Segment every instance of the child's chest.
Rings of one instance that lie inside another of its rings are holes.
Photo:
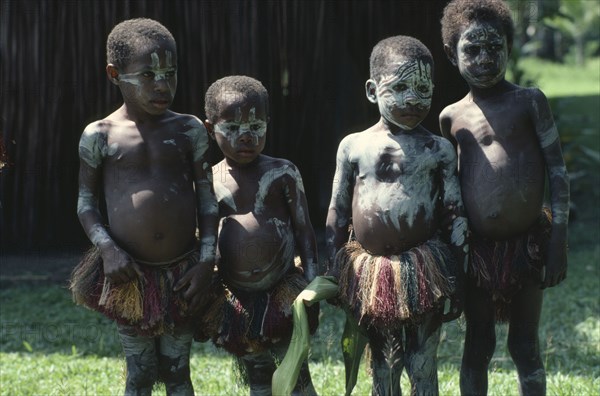
[[[442,160],[438,144],[433,138],[420,138],[404,139],[386,138],[363,142],[351,156],[351,162],[356,165],[357,177],[362,179],[373,176],[382,181],[395,181],[416,174],[428,174],[438,169]]]
[[[174,166],[180,166],[189,162],[191,150],[191,142],[188,136],[182,133],[178,133],[170,131],[158,131],[151,133],[144,133],[135,128],[122,128],[108,135],[107,143],[109,148],[109,157],[107,160],[118,166],[127,166],[127,164],[138,164],[138,166],[159,166],[163,167]]]
[[[527,107],[518,102],[509,103],[505,100],[504,102],[479,105],[473,102],[461,108],[452,126],[452,133],[461,148],[466,148],[470,146],[477,146],[484,149],[498,143],[506,148],[530,144],[535,137],[534,128]]]
[[[219,204],[221,215],[226,216],[228,215],[252,212],[259,215],[267,212],[275,214],[281,212],[285,201],[285,194],[286,186],[280,175],[273,172],[262,172],[250,171],[242,169],[229,169],[226,173],[216,174],[213,171],[215,193]]]

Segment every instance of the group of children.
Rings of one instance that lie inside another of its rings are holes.
[[[331,201],[326,222],[327,274],[336,278],[339,288],[335,300],[356,321],[368,339],[372,354],[373,395],[400,394],[400,375],[405,368],[411,381],[411,394],[438,394],[437,353],[442,323],[465,314],[467,326],[460,380],[461,394],[487,394],[487,369],[495,348],[495,322],[509,321],[508,347],[517,368],[522,395],[545,394],[545,373],[539,350],[538,330],[543,290],[565,279],[569,184],[557,133],[547,101],[539,90],[519,87],[503,79],[514,36],[510,11],[501,0],[454,0],[446,7],[442,21],[442,35],[447,56],[470,86],[468,96],[444,109],[439,118],[442,138],[419,125],[429,112],[434,87],[432,54],[419,40],[404,35],[381,40],[372,50],[366,96],[378,107],[382,118],[367,130],[347,135],[339,144]],[[155,382],[163,382],[169,395],[193,395],[189,359],[192,340],[211,341],[236,356],[253,395],[271,394],[271,377],[286,351],[293,324],[290,307],[298,294],[317,276],[317,246],[300,173],[291,161],[263,155],[269,118],[268,93],[259,81],[245,76],[228,76],[213,83],[205,94],[206,121],[169,110],[177,85],[177,52],[174,38],[160,23],[145,18],[118,23],[107,39],[107,78],[121,90],[124,103],[116,112],[85,127],[79,146],[80,160],[78,217],[93,246],[73,272],[71,286],[75,300],[116,320],[127,366],[125,395],[150,395]],[[306,361],[293,393],[316,394]],[[208,138],[215,140],[225,158],[215,166],[207,160]],[[312,333],[318,325],[318,304],[308,308]],[[549,182],[551,211],[542,208],[546,174]]]

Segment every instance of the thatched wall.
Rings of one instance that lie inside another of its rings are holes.
[[[363,129],[377,120],[377,110],[364,97],[364,83],[368,77],[368,58],[372,47],[380,39],[399,33],[419,37],[433,52],[436,63],[434,104],[425,126],[437,131],[437,115],[443,106],[463,95],[466,87],[444,56],[441,45],[439,19],[446,0],[337,1],[317,0],[294,1],[240,0],[194,1],[190,0],[106,1],[97,0],[55,1],[1,0],[0,35],[2,131],[7,157],[1,175],[1,218],[2,248],[72,248],[87,243],[76,216],[77,176],[78,167],[77,146],[80,133],[86,124],[105,115],[120,105],[119,91],[105,77],[105,39],[112,27],[123,19],[144,16],[159,20],[172,31],[178,43],[179,69],[179,86],[173,110],[203,116],[203,95],[210,82],[227,74],[246,74],[260,79],[270,92],[272,113],[265,153],[290,159],[298,165],[303,175],[315,228],[323,227],[330,190],[337,144],[346,133]]]

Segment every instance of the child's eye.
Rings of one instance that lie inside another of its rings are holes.
[[[240,126],[238,125],[229,125],[228,128],[230,131],[235,132],[239,130],[240,128]]]
[[[260,129],[261,129],[261,125],[259,124],[252,124],[250,127],[250,128],[252,131],[256,131]]]
[[[165,74],[165,75],[167,78],[171,78],[175,76],[176,75],[176,71],[174,70],[172,71],[167,71]]]
[[[148,71],[142,73],[142,76],[146,78],[154,78],[155,76],[154,72]]]
[[[404,91],[408,88],[406,84],[400,83],[395,85],[394,85],[393,89],[398,92]]]
[[[466,48],[465,51],[468,55],[477,55],[480,51],[478,47],[474,46],[470,46]]]
[[[423,84],[417,87],[417,90],[422,93],[428,93],[430,89],[431,88],[427,85]]]

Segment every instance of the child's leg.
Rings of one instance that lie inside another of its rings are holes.
[[[371,349],[371,364],[373,380],[372,396],[395,395],[401,395],[400,380],[404,364],[403,359],[404,349],[402,332],[400,331],[394,333],[380,329],[368,329],[369,344]]]
[[[513,297],[511,305],[508,340],[508,349],[517,368],[519,378],[521,395],[544,395],[546,391],[546,375],[540,354],[538,333],[538,329],[542,305],[543,291],[535,284],[527,284]]]
[[[272,387],[271,383],[273,374],[276,368],[275,361],[269,350],[261,353],[246,355],[240,358],[247,374],[250,387],[250,396],[254,396],[271,395]]]
[[[466,328],[465,342],[460,375],[460,386],[462,395],[487,395],[488,382],[487,371],[496,346],[495,325],[495,308],[490,294],[483,289],[477,287],[473,280],[468,279],[466,283],[465,308]]]
[[[437,368],[437,351],[439,343],[442,320],[439,312],[435,312],[424,317],[420,324],[412,326],[405,327],[406,340],[405,363],[407,372],[411,382],[411,395],[439,395]]]
[[[153,338],[138,336],[129,326],[119,326],[118,330],[122,346],[125,354],[127,370],[125,396],[131,395],[150,396],[152,392],[152,387],[158,379],[158,360],[156,350],[156,340]]]
[[[194,392],[190,376],[190,367],[189,363],[191,346],[193,337],[193,331],[187,326],[176,330],[174,334],[165,334],[160,337],[159,344],[158,362],[159,376],[160,380],[165,383],[167,395],[177,395],[193,396]]]
[[[312,395],[316,396],[317,394],[311,379],[310,373],[307,359],[302,364],[299,374],[297,382],[292,392],[292,395]],[[280,363],[282,361],[287,351],[290,342],[281,342],[272,348],[272,352]]]

